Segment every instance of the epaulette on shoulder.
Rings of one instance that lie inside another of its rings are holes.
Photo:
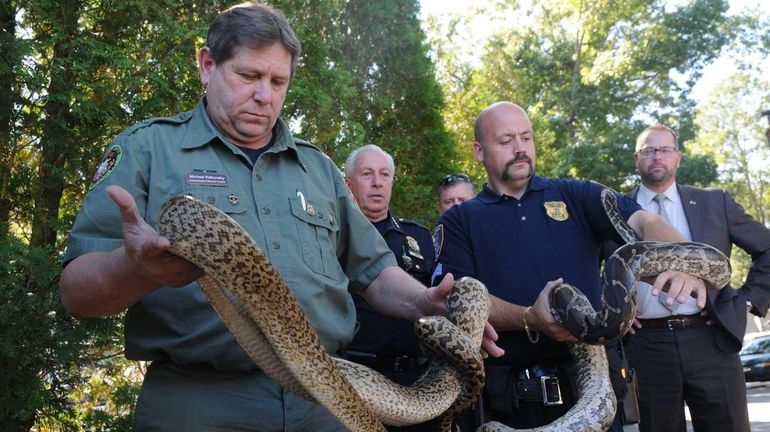
[[[403,224],[410,225],[425,229],[425,230],[430,231],[427,227],[420,223],[415,220],[403,218],[398,218],[399,223]]]
[[[295,144],[311,148],[323,153],[323,151],[317,146],[305,140],[298,138],[294,137]]]
[[[188,122],[193,116],[193,111],[186,111],[173,116],[163,117],[157,117],[144,120],[133,125],[126,129],[123,133],[130,134],[136,131],[159,123],[168,124],[182,124]]]

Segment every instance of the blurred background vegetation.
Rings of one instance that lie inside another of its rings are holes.
[[[446,173],[468,171],[480,186],[484,179],[483,168],[472,160],[472,124],[480,109],[497,100],[511,100],[525,107],[532,116],[538,150],[538,172],[547,176],[589,178],[625,192],[636,186],[632,153],[636,135],[651,122],[664,121],[679,132],[686,154],[678,179],[684,183],[728,188],[754,217],[767,224],[769,147],[759,113],[770,108],[770,84],[765,66],[770,48],[770,17],[757,6],[734,13],[726,0],[565,0],[477,2],[443,18],[421,14],[419,0],[287,0],[270,2],[285,12],[303,44],[303,54],[283,112],[297,135],[317,144],[341,166],[351,149],[374,142],[393,154],[398,168],[392,208],[400,216],[414,218],[431,227],[435,224],[436,184]],[[170,115],[193,108],[203,91],[194,61],[208,25],[219,10],[237,2],[192,0],[0,0],[0,323],[0,431],[127,430],[145,365],[125,360],[122,354],[122,316],[74,321],[60,307],[57,283],[66,236],[107,143],[122,129],[149,117]],[[691,93],[706,66],[727,56],[737,69],[699,100]],[[739,255],[734,258],[735,280],[742,280],[748,259]]]

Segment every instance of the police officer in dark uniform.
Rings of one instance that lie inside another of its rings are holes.
[[[619,237],[600,203],[601,185],[589,181],[544,178],[535,174],[536,152],[531,121],[522,107],[508,102],[497,102],[486,109],[476,118],[474,154],[477,161],[482,162],[487,173],[487,183],[476,197],[450,209],[441,216],[437,231],[441,240],[434,277],[438,280],[449,272],[455,277],[472,276],[484,283],[489,291],[492,305],[489,321],[500,334],[499,345],[505,349],[506,356],[486,361],[486,383],[483,399],[485,421],[495,420],[518,429],[541,427],[565,415],[576,402],[575,368],[566,344],[577,342],[577,338],[555,321],[548,308],[548,294],[553,287],[563,282],[575,284],[597,308],[601,294],[599,259],[602,242]],[[620,213],[630,226],[646,240],[679,241],[682,237],[660,217],[644,211],[632,200],[618,195]],[[695,289],[703,288],[703,282],[679,272],[667,272],[658,276],[657,283],[671,281],[672,285],[681,287],[685,283]]]
[[[360,209],[386,241],[395,256],[399,266],[422,283],[429,287],[434,258],[432,235],[428,229],[415,221],[399,218],[391,214],[389,208],[395,169],[392,156],[376,145],[367,145],[352,152],[345,164],[345,175],[346,181]],[[354,294],[358,322],[360,326],[346,353],[348,359],[376,370],[399,384],[408,385],[414,382],[426,368],[428,360],[418,345],[412,322],[387,316],[378,312],[359,296]],[[433,421],[406,427],[387,427],[391,431],[437,431],[437,421]]]

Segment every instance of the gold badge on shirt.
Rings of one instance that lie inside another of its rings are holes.
[[[559,201],[551,201],[543,203],[545,208],[548,216],[557,221],[564,221],[568,219],[569,215],[567,209],[566,203]]]
[[[410,255],[420,259],[424,259],[422,255],[421,254],[420,248],[418,242],[414,238],[410,236],[406,236],[406,241],[409,251]]]

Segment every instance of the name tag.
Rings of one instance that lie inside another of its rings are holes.
[[[186,181],[188,185],[220,186],[228,186],[228,180],[226,175],[213,173],[196,172],[192,172],[187,174]]]

